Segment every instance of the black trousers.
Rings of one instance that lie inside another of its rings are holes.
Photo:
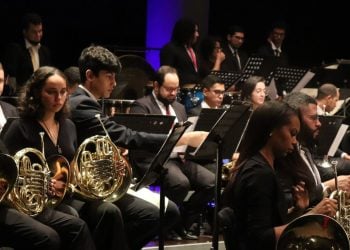
[[[215,186],[215,174],[209,170],[192,161],[183,161],[179,159],[171,159],[166,163],[165,167],[168,171],[164,179],[165,195],[179,206],[183,208],[182,213],[186,227],[190,227],[195,222],[199,215],[204,209],[208,202],[214,198]],[[194,192],[186,203],[187,204],[183,204],[185,198],[190,190],[194,190]]]
[[[85,203],[80,210],[80,215],[87,223],[92,233],[97,250],[113,250],[140,249],[156,236],[159,234],[159,208],[156,206],[140,198],[126,194],[114,204],[107,202],[100,201],[88,202]],[[177,206],[170,200],[165,213],[165,223],[163,227],[165,231],[173,227],[180,219],[180,214]],[[76,200],[72,205],[78,209],[78,203]]]
[[[23,214],[12,208],[2,205],[0,208],[0,245],[11,247],[15,249],[44,249],[89,249],[93,250],[95,247],[91,236],[87,226],[84,221],[74,216],[57,211],[53,209],[45,209],[42,213],[35,217],[31,217],[27,215]]]

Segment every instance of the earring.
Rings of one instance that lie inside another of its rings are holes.
[[[271,131],[269,134],[269,137],[271,137],[273,133]]]

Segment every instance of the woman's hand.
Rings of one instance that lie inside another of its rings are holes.
[[[294,204],[295,208],[299,210],[304,210],[309,207],[309,195],[307,189],[305,189],[305,182],[300,181],[297,185],[296,185],[291,188],[293,188],[293,192]]]

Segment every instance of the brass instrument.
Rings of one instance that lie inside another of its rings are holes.
[[[236,160],[233,160],[229,162],[222,165],[222,181],[228,181],[231,174],[232,170],[235,166]]]
[[[40,213],[49,204],[48,186],[50,182],[50,170],[46,162],[44,154],[35,148],[24,148],[16,153],[13,158],[14,161],[18,169],[18,175],[11,191],[8,195],[7,200],[12,206],[21,212],[31,216],[34,216]],[[42,131],[40,135],[43,143],[44,134]]]
[[[71,165],[71,178],[69,186],[76,194],[82,198],[92,200],[98,199],[113,202],[122,197],[126,192],[130,186],[132,175],[132,171],[130,165],[121,153],[121,151],[111,140],[99,115],[95,116],[100,122],[106,134],[105,136],[97,135],[88,138],[80,145]]]
[[[277,243],[277,250],[282,250],[291,249],[289,250],[305,249],[314,250],[319,249],[342,250],[349,249],[349,242],[348,237],[342,226],[338,222],[332,218],[324,215],[316,214],[311,215],[305,215],[300,217],[296,219],[290,223],[288,225],[282,233]]]

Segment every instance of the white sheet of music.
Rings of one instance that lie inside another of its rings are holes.
[[[270,98],[272,99],[270,100],[274,100],[278,98],[277,90],[275,80],[276,79],[272,78],[270,83],[269,86],[266,87],[266,89]]]
[[[314,76],[316,74],[310,71],[308,71],[299,82],[294,88],[291,92],[297,92],[299,91],[306,86],[306,85]]]
[[[198,120],[199,116],[192,116],[194,117],[189,117],[188,120],[189,121],[193,124],[187,128],[186,132],[189,132],[194,131],[196,125]],[[186,152],[187,148],[187,145],[181,145],[183,146],[178,146],[174,147],[173,151],[171,152],[174,153],[182,153]]]
[[[330,148],[328,152],[328,156],[333,157],[335,153],[339,147],[340,144],[349,126],[344,124],[342,124],[339,129],[337,134],[334,139]]]

